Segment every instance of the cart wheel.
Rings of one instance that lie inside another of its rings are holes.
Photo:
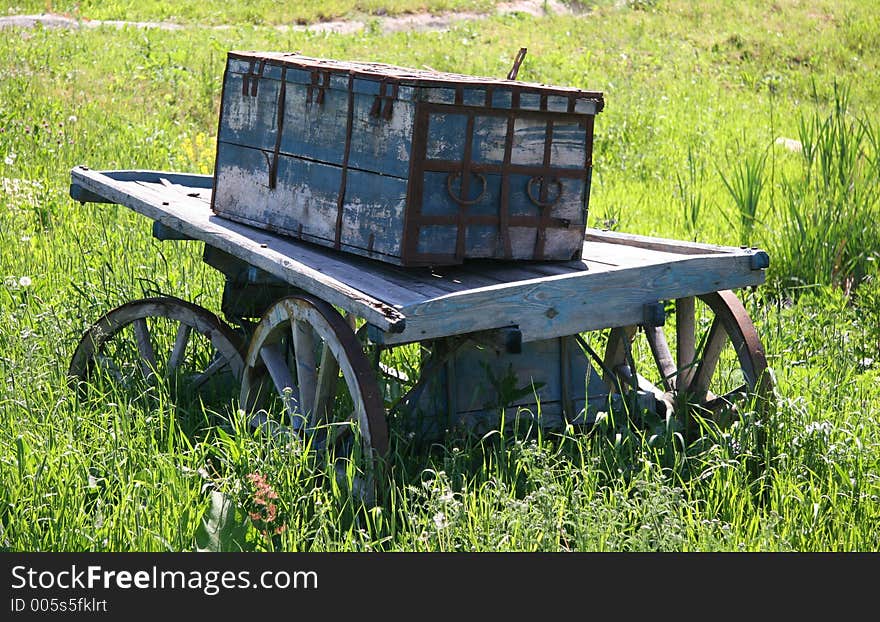
[[[154,395],[158,387],[167,387],[176,405],[181,406],[188,399],[216,404],[232,403],[234,396],[229,394],[230,385],[237,387],[244,366],[242,339],[226,324],[208,310],[180,299],[167,296],[132,301],[114,309],[103,316],[84,333],[71,359],[68,375],[81,397],[102,394],[101,389],[123,389],[130,395]]]
[[[635,340],[635,327],[612,329],[604,358],[606,369],[614,370],[621,387],[632,386],[644,391],[652,391],[660,402],[682,419],[691,436],[696,430],[694,422],[698,417],[713,422],[723,428],[741,417],[754,400],[758,410],[772,398],[773,384],[763,348],[754,326],[743,305],[732,291],[721,291],[703,295],[675,300],[675,323],[666,322],[668,327],[644,326],[644,344]],[[631,373],[634,364],[638,373]]]
[[[330,304],[308,295],[294,295],[276,302],[268,309],[254,331],[245,359],[240,401],[249,425],[254,428],[264,428],[274,434],[295,435],[304,439],[313,450],[326,452],[333,459],[338,473],[360,463],[367,469],[363,474],[369,479],[375,458],[385,454],[388,447],[388,435],[384,409],[375,376],[351,326]]]

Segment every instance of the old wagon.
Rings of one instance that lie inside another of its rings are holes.
[[[773,391],[765,354],[754,325],[733,290],[762,284],[770,258],[762,250],[659,239],[585,227],[592,145],[592,119],[603,103],[594,93],[525,86],[511,79],[490,84],[388,70],[315,62],[299,58],[229,54],[214,176],[154,171],[72,169],[71,196],[78,201],[120,204],[152,220],[155,238],[203,242],[203,261],[225,275],[221,314],[169,295],[136,300],[105,313],[81,337],[70,364],[70,376],[84,388],[100,378],[122,381],[136,375],[150,386],[165,385],[200,395],[214,383],[234,390],[243,420],[253,428],[300,439],[310,448],[358,458],[366,466],[389,450],[389,421],[420,438],[439,438],[449,429],[491,429],[504,417],[547,427],[588,426],[604,413],[651,414],[693,430],[702,422],[721,425],[739,419]],[[342,152],[311,131],[323,113],[341,121]],[[406,152],[379,171],[368,147],[373,138],[387,151],[391,141]],[[445,133],[462,128],[464,144],[453,148]],[[351,223],[352,214],[383,217]],[[479,227],[496,226],[486,237]]]

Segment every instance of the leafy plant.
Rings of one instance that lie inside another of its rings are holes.
[[[760,199],[766,183],[765,168],[770,146],[760,152],[746,151],[742,156],[727,157],[725,168],[716,167],[723,184],[734,201],[738,214],[737,226],[740,244],[746,246],[752,245],[754,226],[758,220],[758,212]]]

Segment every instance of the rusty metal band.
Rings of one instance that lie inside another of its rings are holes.
[[[546,240],[546,231],[551,212],[550,206],[544,207],[540,207],[547,204],[547,196],[550,177],[550,170],[554,124],[552,120],[547,120],[546,125],[544,143],[543,166],[547,173],[542,176],[539,209],[540,211],[540,219],[536,234],[534,253],[534,258],[540,260],[545,258],[544,256]],[[559,197],[563,193],[560,185]]]
[[[454,103],[457,107],[463,105],[464,98],[463,93],[464,95],[464,89],[463,85],[459,84],[455,86],[454,97]]]
[[[457,214],[444,215],[440,214],[420,214],[412,220],[419,226],[456,226],[459,220]],[[466,225],[499,225],[499,216],[491,214],[467,214],[461,220]],[[540,225],[542,219],[538,216],[516,215],[509,215],[508,220],[509,226],[522,227],[536,227]],[[571,220],[552,216],[544,222],[547,228],[566,229],[571,228]]]
[[[594,130],[594,123],[595,119],[592,115],[588,115],[583,120],[583,125],[586,133],[585,142],[586,147],[585,152],[584,171],[591,169],[592,165]]]
[[[382,113],[382,117],[387,120],[391,119],[393,111],[393,102],[397,99],[399,92],[399,85],[395,82],[392,86],[390,95],[386,99],[384,107]]]
[[[258,87],[260,79],[261,79],[265,69],[265,61],[261,60],[258,65],[258,69],[251,82],[251,96],[256,98],[258,91]]]
[[[329,71],[324,71],[321,75],[321,85],[319,88],[317,101],[318,105],[323,105],[326,91],[329,88],[331,75]]]
[[[343,213],[347,181],[348,165],[350,154],[353,128],[354,112],[354,92],[353,87],[354,75],[349,73],[348,84],[348,105],[347,116],[346,135],[343,158],[341,168],[340,185],[337,200],[337,215],[335,229],[334,249],[339,250],[341,247],[341,242],[343,218]]]
[[[509,229],[510,221],[509,207],[511,164],[516,116],[512,108],[507,114],[507,123],[503,158],[501,168],[500,193],[498,211],[498,232],[501,242],[505,259],[512,259],[512,246]]]
[[[319,77],[317,69],[313,69],[310,73],[310,83],[307,88],[306,101],[308,103],[312,103],[315,98],[314,94],[316,89],[318,88],[318,81]]]
[[[250,90],[249,85],[252,73],[253,74],[256,61],[252,58],[249,63],[248,69],[246,73],[242,75],[242,96],[244,97],[248,96]]]
[[[475,118],[473,114],[469,114],[467,118],[463,158],[461,164],[460,201],[458,201],[457,222],[457,231],[455,253],[456,259],[463,259],[465,254],[466,232],[466,225],[464,219],[469,206],[468,198],[470,194],[470,167],[472,155],[472,148]],[[485,180],[482,191],[485,192]]]
[[[270,189],[275,189],[277,184],[277,175],[280,149],[282,138],[284,123],[286,99],[286,76],[287,68],[283,66],[276,109],[277,124],[275,142],[269,172],[269,179],[268,184]]]
[[[565,112],[527,108],[521,108],[521,93],[525,91],[514,85],[511,89],[511,108],[502,108],[496,107],[486,108],[481,105],[464,105],[458,106],[448,103],[424,102],[419,103],[430,113],[461,114],[474,113],[487,117],[507,117],[512,111],[517,113],[519,118],[540,121],[554,120],[557,124],[577,124],[582,122],[587,118],[592,118],[592,115],[586,115],[581,113]]]
[[[512,67],[507,76],[507,80],[515,80],[518,74],[518,72],[525,57],[527,52],[527,48],[520,48],[516,56]]]
[[[520,175],[529,177],[549,174],[553,177],[560,178],[582,180],[584,176],[584,169],[579,167],[575,168],[547,167],[540,165],[521,165],[511,164],[506,167],[502,164],[481,162],[472,162],[469,168],[472,173],[495,174],[502,174],[506,173]],[[426,160],[423,165],[423,171],[428,172],[446,173],[459,171],[461,167],[461,162],[453,160],[438,160]]]
[[[401,242],[401,261],[405,264],[415,263],[418,259],[418,243],[420,232],[421,205],[423,196],[425,158],[421,157],[426,151],[429,118],[428,116],[429,108],[423,103],[419,103],[416,108],[412,142],[412,151],[413,157],[410,158],[409,177],[407,191],[408,200],[404,216],[404,227],[403,238]]]
[[[380,116],[381,112],[382,104],[385,97],[386,85],[386,80],[381,80],[379,84],[379,92],[374,101],[370,111],[370,115],[374,117]]]
[[[216,186],[218,178],[220,159],[220,150],[223,143],[220,139],[223,128],[223,123],[225,116],[223,112],[224,103],[227,102],[227,88],[230,82],[230,72],[228,63],[224,69],[223,78],[221,85],[220,114],[217,115],[216,135],[218,138],[214,143],[214,152],[215,156],[213,170],[214,189],[216,190]],[[217,192],[212,192],[210,202],[212,211],[215,211]]]

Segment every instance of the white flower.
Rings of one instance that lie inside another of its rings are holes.
[[[67,120],[69,121],[67,122],[73,123],[77,121],[77,117],[74,115],[70,115]]]
[[[444,512],[441,511],[433,516],[433,521],[437,529],[442,529],[446,528],[449,524]]]
[[[32,282],[31,278],[27,276],[21,276],[18,281],[18,285],[21,287],[27,287],[31,286]]]
[[[4,163],[9,166],[13,165],[17,156],[15,153],[9,153],[4,159]]]

